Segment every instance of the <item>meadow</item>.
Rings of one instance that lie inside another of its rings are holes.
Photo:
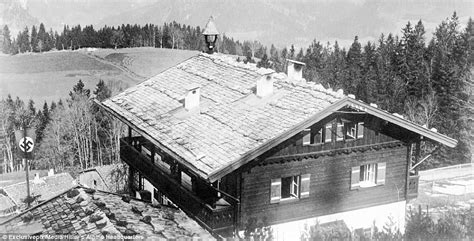
[[[43,53],[29,53],[10,56],[0,56],[0,98],[4,98],[10,93],[14,99],[17,95],[24,100],[32,99],[37,107],[42,107],[43,103],[67,98],[72,87],[80,78],[84,83],[86,88],[94,89],[99,80],[116,82],[123,86],[132,86],[198,53],[194,51],[148,48],[129,48],[127,49],[97,49],[90,51],[83,49],[76,51],[54,51]]]

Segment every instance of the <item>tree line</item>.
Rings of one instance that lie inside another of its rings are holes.
[[[327,88],[343,89],[345,94],[354,94],[356,98],[368,103],[375,103],[381,108],[391,112],[403,114],[406,118],[430,129],[436,127],[438,131],[458,140],[459,144],[455,149],[441,148],[436,152],[434,160],[425,164],[424,168],[436,166],[468,162],[471,157],[469,142],[473,109],[471,71],[472,63],[474,59],[474,32],[472,19],[469,19],[466,29],[461,29],[458,17],[455,12],[451,17],[441,22],[429,40],[425,36],[425,30],[421,20],[414,25],[409,22],[402,30],[401,36],[390,34],[381,36],[377,41],[361,44],[356,36],[349,49],[341,48],[337,42],[324,44],[315,40],[306,48],[296,49],[293,45],[288,48],[277,49],[273,44],[268,48],[257,41],[236,41],[224,35],[218,39],[217,50],[222,53],[242,56],[236,60],[248,63],[256,63],[260,67],[272,68],[280,72],[286,71],[286,59],[293,59],[307,63],[303,75],[307,80],[320,83]],[[75,49],[85,47],[98,47],[115,48],[149,46],[157,47],[201,50],[204,46],[200,28],[183,25],[174,22],[160,26],[149,24],[144,26],[134,25],[123,25],[115,28],[106,26],[96,32],[92,26],[70,28],[66,26],[61,34],[45,31],[41,23],[38,33],[29,35],[27,28],[12,41],[8,41],[9,31],[6,25],[3,30],[3,50],[7,49],[13,53],[25,51],[46,51],[50,49]],[[118,141],[119,132],[118,124],[114,122],[105,114],[86,101],[90,95],[90,91],[85,91],[79,82],[74,88],[67,103],[51,105],[48,114],[55,117],[56,122],[51,118],[44,128],[45,136],[44,144],[56,142],[54,153],[50,153],[55,159],[70,160],[69,165],[80,164],[83,168],[100,163],[107,163],[117,159]],[[2,102],[15,114],[15,108],[23,108],[21,101],[8,98]],[[426,144],[422,149],[426,154],[434,148]],[[46,112],[44,108],[42,112],[30,110],[35,116]],[[93,95],[101,96],[102,90]],[[51,137],[51,133],[56,133],[55,138]],[[103,83],[99,89],[106,88]]]
[[[156,48],[162,48],[196,50],[200,51],[204,50],[205,44],[202,35],[202,30],[199,26],[195,27],[175,22],[165,23],[161,26],[153,24],[138,25],[124,24],[120,26],[105,26],[97,30],[91,24],[84,27],[80,25],[72,26],[65,25],[61,33],[51,30],[47,31],[43,23],[38,26],[32,26],[30,30],[27,26],[16,37],[12,37],[9,29],[6,24],[1,31],[0,45],[3,53],[8,54],[14,54],[30,52],[43,52],[53,50],[74,50],[87,47],[102,48],[156,47]],[[240,42],[228,37],[224,34],[219,41],[223,52],[229,54],[246,55],[254,56],[257,45],[262,46],[261,44],[255,41],[248,41]],[[261,58],[261,54],[256,56]]]
[[[286,59],[293,59],[307,63],[302,75],[309,81],[314,81],[334,90],[343,89],[345,94],[354,94],[356,98],[367,103],[374,103],[384,110],[403,115],[408,119],[430,129],[447,135],[459,141],[455,149],[442,147],[434,153],[434,160],[423,164],[423,168],[470,162],[471,158],[470,142],[474,109],[472,93],[474,86],[471,78],[472,64],[474,60],[474,28],[472,18],[468,22],[466,28],[461,29],[458,17],[455,12],[451,17],[443,21],[435,30],[431,39],[425,38],[425,29],[421,20],[414,24],[408,22],[402,30],[401,36],[391,34],[383,35],[375,42],[360,43],[356,35],[349,49],[339,47],[338,42],[323,44],[315,40],[307,48],[296,50],[293,45],[288,49],[284,48],[280,51],[272,45],[269,52],[256,50],[264,53],[257,66],[274,68],[279,71],[286,71]],[[423,154],[433,151],[434,146],[427,144],[422,147]]]

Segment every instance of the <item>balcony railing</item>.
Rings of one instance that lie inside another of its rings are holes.
[[[236,221],[236,215],[237,205],[220,206],[218,205],[211,205],[202,200],[191,191],[185,188],[174,178],[156,165],[152,163],[151,159],[137,150],[141,145],[145,145],[147,141],[141,137],[133,137],[131,140],[128,138],[121,139],[120,154],[122,160],[138,171],[168,198],[175,204],[189,215],[192,216],[212,231],[220,233],[232,231]]]
[[[419,175],[410,175],[408,179],[408,186],[407,195],[407,199],[412,199],[417,198],[418,194],[418,193]]]

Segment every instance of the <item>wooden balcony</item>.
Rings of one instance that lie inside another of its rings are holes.
[[[139,152],[141,146],[149,145],[145,139],[141,137],[134,137],[131,139],[127,138],[121,139],[120,154],[122,160],[126,162],[129,166],[140,172],[143,176],[166,196],[170,200],[187,214],[193,217],[202,225],[212,232],[223,234],[232,232],[236,223],[237,209],[238,204],[229,200],[224,202],[230,205],[219,205],[219,203],[207,203],[191,191],[182,186],[179,181],[174,178],[167,172],[152,162],[151,158]]]
[[[407,198],[407,200],[417,198],[418,194],[418,193],[419,175],[410,175],[408,179]]]

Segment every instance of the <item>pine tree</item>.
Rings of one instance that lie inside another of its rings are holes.
[[[26,28],[20,33],[19,34],[17,38],[17,42],[19,51],[18,52],[22,53],[31,51],[31,47],[30,43],[29,32],[28,27],[24,27]]]
[[[441,23],[437,28],[434,34],[433,49],[434,49],[431,79],[437,95],[439,114],[435,120],[435,126],[443,133],[447,133],[451,136],[460,141],[455,149],[448,149],[442,148],[438,158],[443,159],[444,163],[449,163],[453,164],[467,162],[471,157],[466,138],[467,123],[465,118],[467,101],[469,96],[466,87],[470,77],[468,55],[469,43],[458,30],[459,21],[455,12],[451,18]]]
[[[361,45],[358,41],[358,36],[355,36],[354,41],[349,49],[347,53],[347,79],[343,83],[343,89],[348,93],[357,94],[357,87],[362,77],[361,75],[362,67],[362,58]],[[355,97],[359,98],[358,96]]]
[[[2,52],[6,54],[10,54],[12,51],[11,52],[12,42],[10,34],[10,31],[7,25],[5,25],[2,32],[3,37],[2,46]]]
[[[38,37],[37,45],[38,51],[41,52],[46,49],[47,49],[46,44],[47,46],[48,38],[48,34],[46,31],[43,23],[40,23],[40,26],[38,32],[37,39]]]
[[[32,26],[31,33],[31,38],[30,42],[31,50],[34,52],[39,52],[38,44],[39,40],[37,31],[36,26]]]
[[[111,90],[108,88],[103,80],[99,80],[98,84],[97,84],[96,88],[93,93],[95,97],[97,100],[102,102],[103,101],[111,96]]]

